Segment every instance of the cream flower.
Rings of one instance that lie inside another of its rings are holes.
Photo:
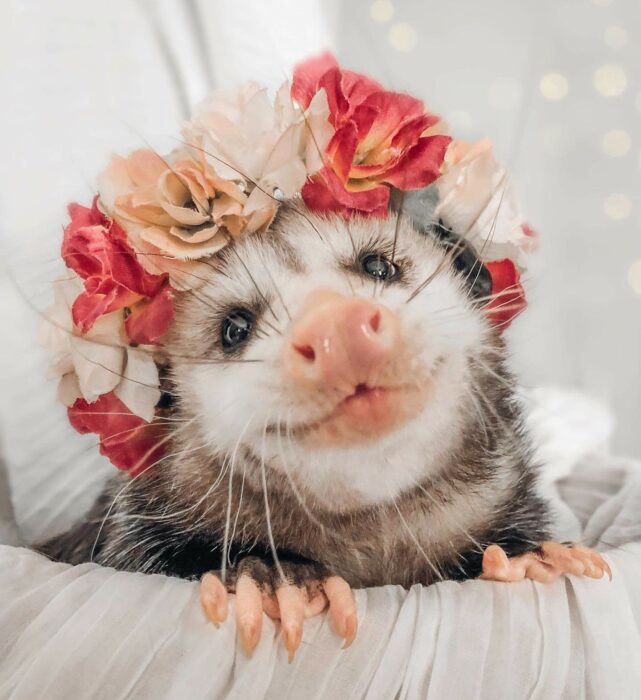
[[[435,211],[435,218],[443,220],[446,225],[470,241],[487,261],[510,257],[522,267],[523,255],[531,251],[535,240],[524,231],[524,222],[511,184],[504,167],[496,161],[491,152],[491,143],[487,138],[474,144],[458,141],[452,142],[446,154],[442,175],[436,182],[440,200]]]
[[[39,329],[39,341],[51,354],[51,375],[59,378],[58,399],[69,407],[80,397],[92,403],[99,397],[112,391],[135,414],[149,422],[153,419],[155,406],[160,398],[158,370],[150,352],[128,346],[124,327],[122,311],[113,312],[100,317],[86,334],[81,336],[73,324],[70,307],[83,288],[81,280],[76,275],[55,281],[55,300],[53,306],[47,311]]]
[[[211,165],[221,176],[238,182],[249,195],[247,210],[256,212],[270,205],[274,192],[279,191],[285,197],[292,197],[301,189],[307,177],[322,167],[324,150],[334,130],[328,121],[329,111],[325,92],[320,90],[306,111],[302,110],[292,102],[289,83],[284,83],[278,91],[272,103],[266,89],[250,81],[236,90],[218,91],[204,101],[197,109],[192,119],[183,126],[184,141],[195,150],[202,151]]]

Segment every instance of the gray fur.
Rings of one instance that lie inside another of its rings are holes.
[[[470,379],[457,401],[457,416],[440,448],[427,455],[422,478],[392,497],[372,503],[349,497],[334,505],[308,487],[300,472],[293,481],[272,458],[263,460],[256,444],[233,435],[239,447],[233,456],[231,448],[206,443],[207,430],[190,379],[190,362],[230,362],[211,336],[229,304],[233,285],[219,291],[212,280],[211,305],[204,306],[201,294],[185,295],[177,309],[177,321],[164,350],[169,387],[179,397],[170,412],[177,422],[169,457],[135,480],[115,479],[84,522],[73,531],[42,546],[48,555],[76,563],[90,559],[92,551],[95,561],[124,570],[163,573],[191,578],[210,570],[224,570],[231,584],[244,558],[251,557],[272,573],[276,571],[270,536],[275,543],[279,561],[290,573],[295,569],[342,575],[352,586],[428,584],[444,578],[463,579],[479,575],[483,549],[490,544],[501,544],[510,556],[534,550],[548,537],[548,508],[536,494],[536,471],[511,377],[504,364],[505,347],[502,337],[487,325],[482,343],[466,351],[464,371]],[[293,226],[310,227],[332,247],[344,222],[311,217],[307,212],[286,206],[267,237],[223,250],[212,265],[212,279],[243,278],[240,262],[250,246],[272,250],[285,274],[310,274],[303,247],[291,233]],[[425,254],[437,259],[441,268],[450,261],[438,246],[404,222],[398,256],[407,258],[406,295],[422,281],[418,261]],[[261,310],[264,334],[276,336],[287,321],[277,295],[244,279],[244,299]],[[453,324],[462,308],[481,317],[482,312],[471,298],[452,311]],[[390,247],[394,224],[379,224],[378,236]],[[358,282],[337,254],[336,264],[352,289]],[[434,426],[427,424],[413,428],[426,436]],[[236,364],[250,358],[237,355]],[[232,369],[242,375],[242,363]],[[402,470],[405,466],[395,463],[390,468]],[[453,274],[449,267],[439,274]]]

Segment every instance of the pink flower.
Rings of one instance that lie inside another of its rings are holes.
[[[386,91],[376,82],[355,72],[341,70],[332,56],[327,53],[300,64],[295,70],[291,94],[305,109],[318,90],[325,90],[330,110],[330,121],[336,130],[325,149],[324,168],[305,183],[301,194],[307,205],[316,210],[348,213],[361,212],[376,216],[386,216],[391,186],[403,191],[425,187],[438,178],[450,137],[441,134],[425,135],[438,121],[437,117],[425,111],[423,102],[408,95]]]
[[[524,310],[527,304],[524,291],[520,282],[520,275],[518,269],[512,260],[504,259],[486,263],[492,279],[492,297],[485,307],[485,311],[493,325],[502,329],[506,328],[516,316]]]
[[[76,299],[72,308],[73,322],[83,334],[88,332],[99,317],[121,309],[128,309],[125,327],[130,340],[139,344],[157,343],[168,328],[173,319],[173,293],[169,283],[168,275],[156,275],[146,272],[138,262],[134,251],[128,242],[124,230],[114,221],[106,217],[98,208],[96,197],[90,209],[74,203],[69,206],[71,221],[65,229],[62,247],[62,255],[66,265],[77,273],[84,281],[84,290]]]
[[[168,434],[166,428],[158,423],[149,423],[140,417],[130,412],[126,405],[112,392],[102,395],[91,404],[80,397],[68,410],[68,417],[72,426],[81,434],[94,433],[98,435],[100,440],[100,452],[105,456],[118,468],[128,473],[131,477],[135,477],[156,463],[165,453],[164,447],[168,440]]]

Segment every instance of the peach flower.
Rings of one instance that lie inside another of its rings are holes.
[[[211,255],[224,246],[232,238],[266,228],[275,214],[275,204],[266,211],[250,211],[247,206],[248,198],[235,183],[218,176],[207,163],[201,153],[188,153],[181,149],[164,158],[149,149],[136,150],[127,157],[114,156],[110,164],[99,178],[100,204],[124,227],[142,265],[150,272],[168,272],[173,282],[181,289],[198,286],[191,262]]]
[[[439,193],[440,200],[434,215],[456,232],[470,240],[485,260],[511,258],[521,266],[524,254],[530,252],[536,244],[530,230],[525,224],[511,184],[505,169],[493,156],[490,141],[485,139],[473,144],[454,140],[446,152],[442,176],[435,183]]]

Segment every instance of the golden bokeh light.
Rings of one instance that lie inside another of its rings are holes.
[[[626,90],[628,81],[626,74],[621,66],[614,64],[607,64],[600,67],[594,72],[593,81],[594,88],[604,97],[615,97],[620,95]]]
[[[542,76],[539,83],[539,88],[542,95],[545,99],[556,101],[565,98],[569,90],[569,84],[567,79],[563,74],[556,72],[551,72]]]
[[[628,273],[628,282],[633,291],[637,294],[641,295],[641,258],[631,264]]]
[[[395,8],[391,0],[374,0],[370,6],[370,15],[373,20],[380,23],[384,23],[392,19],[395,13]]]
[[[632,203],[630,199],[627,195],[620,193],[613,193],[607,197],[604,203],[604,210],[607,217],[613,220],[622,220],[628,218],[632,211]]]
[[[416,46],[417,40],[417,35],[415,29],[410,25],[406,23],[398,23],[391,26],[388,35],[389,41],[393,48],[401,52],[409,52]]]
[[[631,138],[627,131],[620,129],[615,129],[607,132],[604,136],[602,142],[602,149],[605,154],[611,157],[621,157],[627,154],[631,148],[632,142]]]
[[[625,47],[628,42],[628,33],[624,28],[617,25],[606,27],[604,35],[604,40],[607,46],[614,49],[620,49]]]

